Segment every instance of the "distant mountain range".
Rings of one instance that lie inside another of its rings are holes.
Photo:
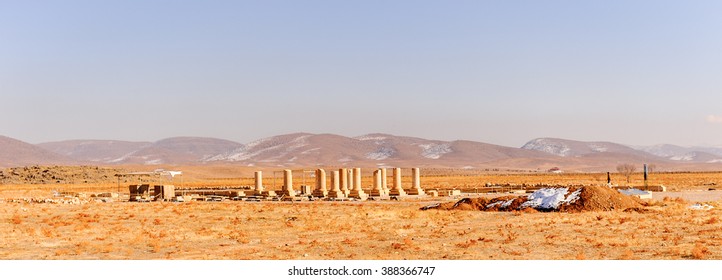
[[[334,167],[351,166],[370,167],[385,166],[453,168],[462,169],[488,169],[545,171],[554,167],[567,171],[613,171],[618,164],[625,163],[641,164],[646,163],[655,164],[658,170],[722,170],[722,148],[706,147],[684,147],[669,145],[634,147],[608,142],[588,142],[551,138],[539,138],[530,141],[520,148],[503,146],[471,141],[442,141],[385,134],[370,134],[354,137],[326,134],[293,133],[261,139],[245,144],[221,139],[196,137],[175,137],[152,142],[137,142],[106,140],[74,140],[44,143],[34,145],[6,137],[0,137],[0,166],[47,165],[114,165],[121,164],[166,165],[230,164],[284,168],[321,166]]]
[[[671,160],[675,161],[706,162],[711,163],[720,162],[720,157],[722,157],[722,148],[716,147],[684,147],[667,144],[661,144],[663,145],[647,146],[638,146],[634,148]]]

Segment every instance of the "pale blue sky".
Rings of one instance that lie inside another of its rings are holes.
[[[350,136],[378,132],[445,140],[465,139],[518,147],[536,136],[639,144],[722,145],[722,1],[148,1],[0,1],[0,134],[34,143],[70,139],[156,140],[174,136],[207,136],[245,142],[272,135],[295,132],[332,133]]]

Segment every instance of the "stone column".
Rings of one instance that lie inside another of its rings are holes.
[[[422,188],[420,186],[420,175],[419,168],[412,168],[412,188],[418,189]]]
[[[353,172],[354,182],[354,188],[357,189],[362,190],[362,179],[361,168],[354,168]]]
[[[341,186],[340,188],[341,192],[345,195],[348,195],[350,191],[348,187],[348,170],[345,168],[341,168],[338,172],[338,178],[340,182]]]
[[[292,175],[292,171],[287,169],[288,170],[284,170],[284,185],[280,195],[283,195],[293,197],[297,194],[295,192],[293,189]]]
[[[382,187],[382,183],[381,174],[382,174],[381,170],[375,170],[373,173],[373,187],[369,194],[371,196],[384,196],[385,192]]]
[[[425,194],[424,190],[420,187],[420,173],[419,168],[412,168],[412,186],[407,193],[411,195],[423,195]]]
[[[354,181],[353,168],[349,168],[351,169],[347,169],[347,175],[348,187],[349,191],[350,191],[356,188],[354,186]]]
[[[341,171],[332,171],[331,175],[331,179],[332,189],[327,193],[328,197],[334,199],[338,199],[345,198],[346,194],[341,190],[339,186],[340,178]]]
[[[389,189],[387,185],[387,169],[385,168],[381,168],[381,183],[382,189],[383,189],[385,194],[388,195],[390,190]]]
[[[405,196],[406,194],[401,185],[401,169],[399,168],[394,168],[393,171],[393,188],[391,189],[389,194],[392,196]]]
[[[357,198],[358,199],[363,200],[367,199],[368,195],[362,190],[361,183],[361,169],[359,168],[354,168],[353,171],[353,180],[352,180],[354,183],[353,188],[350,193],[349,197]]]
[[[256,171],[254,176],[255,178],[255,186],[254,195],[257,196],[261,196],[263,192],[262,175],[262,171]]]
[[[315,173],[316,181],[316,187],[312,194],[313,197],[318,197],[322,198],[327,196],[328,192],[328,191],[326,187],[326,173],[324,169],[317,169]]]

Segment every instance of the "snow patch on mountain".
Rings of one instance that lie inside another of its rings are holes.
[[[319,153],[319,152],[321,148],[319,147],[317,148],[315,148],[303,151],[303,152],[300,153],[303,154],[304,154]]]
[[[386,140],[389,138],[385,136],[369,135],[364,135],[362,136],[354,137],[354,139],[361,141],[375,141],[373,142],[377,145],[381,145],[385,144],[385,140]]]
[[[421,155],[426,158],[433,159],[439,159],[443,155],[452,152],[452,150],[449,143],[437,144],[432,143],[430,144],[419,144],[418,146],[422,148]]]
[[[394,149],[386,147],[380,147],[377,151],[369,153],[366,154],[366,158],[374,160],[383,160],[389,158],[394,155],[396,151]]]
[[[673,146],[661,144],[660,145],[646,146],[632,146],[633,149],[641,150],[646,152],[660,157],[669,158],[676,156],[680,156],[680,150],[686,148],[680,147],[678,148]]]
[[[243,147],[241,148],[237,148],[230,152],[225,154],[221,154],[214,156],[208,158],[203,160],[204,162],[217,161],[241,161],[246,160],[252,157],[253,156],[247,153],[248,147]]]
[[[592,150],[596,152],[605,152],[609,149],[606,147],[594,144],[589,144],[588,147]]]
[[[704,158],[707,155],[700,155],[699,152],[709,154],[713,156],[722,156],[722,150],[716,147],[696,146],[689,147],[685,146],[679,146],[667,144],[659,144],[661,145],[647,146],[633,146],[633,148],[650,153],[654,155],[677,161],[688,161],[701,160],[700,157]]]
[[[291,141],[289,147],[285,150],[289,152],[308,145],[308,141],[306,140],[312,135],[306,135],[298,137]]]
[[[355,137],[355,139],[362,141],[366,141],[373,140],[380,141],[385,140],[388,138],[384,136],[365,135]]]
[[[159,159],[155,159],[151,160],[146,160],[145,163],[147,165],[158,165],[163,163],[163,160]]]
[[[278,150],[283,148],[283,142],[274,142],[279,140],[275,137],[271,137],[253,141],[244,147],[236,149],[230,153],[218,155],[210,158],[205,161],[242,161],[250,159],[269,151]],[[312,135],[304,135],[295,138],[291,141],[288,144],[282,152],[273,157],[273,159],[280,158],[293,151],[308,145],[307,139]],[[262,148],[256,148],[258,147],[264,147]],[[310,152],[312,149],[307,151]]]
[[[695,159],[696,155],[697,154],[693,152],[691,153],[687,153],[683,155],[681,155],[669,157],[670,160],[679,161],[691,161]]]
[[[116,163],[121,162],[126,160],[136,153],[138,151],[134,151],[132,152],[115,159],[108,161],[110,163]]]
[[[523,149],[534,150],[540,151],[556,155],[564,157],[571,155],[571,149],[566,145],[562,143],[558,143],[550,141],[546,139],[540,139],[535,139],[527,143],[522,147]]]

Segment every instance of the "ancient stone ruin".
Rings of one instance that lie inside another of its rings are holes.
[[[368,196],[363,190],[361,186],[361,168],[354,168],[353,171],[353,188],[350,192],[349,197],[361,200],[365,200],[369,197]]]
[[[342,199],[346,197],[346,195],[342,190],[339,185],[340,181],[340,176],[341,172],[339,171],[332,171],[331,174],[331,185],[332,187],[330,191],[328,191],[327,197],[330,199]]]
[[[292,171],[287,169],[285,170],[284,171],[284,183],[281,191],[281,195],[289,197],[295,197],[296,193],[293,189],[293,178]]]
[[[392,196],[406,196],[406,193],[402,187],[401,182],[401,168],[394,168],[393,173],[393,188],[391,189],[389,194]]]
[[[328,191],[326,185],[326,173],[324,169],[317,169],[315,173],[316,185],[316,187],[312,193],[312,196],[315,197],[320,198],[324,198],[328,195]]]

